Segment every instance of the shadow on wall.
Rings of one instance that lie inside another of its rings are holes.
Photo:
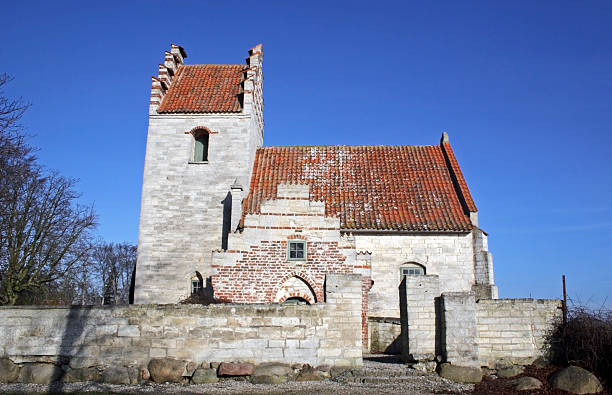
[[[222,247],[221,245],[222,250],[228,250],[228,237],[231,230],[232,205],[232,196],[230,192],[228,192],[225,198],[221,203],[223,204],[223,212],[222,235]]]
[[[86,336],[85,330],[91,311],[92,306],[76,306],[72,305],[69,309],[63,331],[55,363],[55,368],[57,372],[57,383],[51,388],[51,382],[46,393],[64,392],[65,377],[67,373],[63,366],[70,364],[70,359],[74,356],[83,354],[83,349],[86,344],[84,340]],[[78,347],[74,348],[80,339],[81,343]]]

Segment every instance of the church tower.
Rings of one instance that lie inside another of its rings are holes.
[[[250,50],[245,64],[226,64],[188,65],[183,62],[187,55],[181,46],[171,44],[171,52],[165,52],[164,63],[159,65],[158,77],[153,77],[149,113],[149,123],[143,180],[134,299],[134,303],[176,303],[200,287],[207,287],[206,279],[211,275],[211,258],[213,250],[227,248],[227,234],[236,229],[241,215],[241,200],[247,196],[256,150],[263,145],[263,127],[262,68],[263,50],[260,44]]]

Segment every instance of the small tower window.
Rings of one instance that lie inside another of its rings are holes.
[[[204,162],[208,160],[208,149],[209,137],[208,133],[204,132],[199,133],[194,135],[194,149],[193,162]]]
[[[400,268],[400,275],[402,276],[406,275],[413,276],[425,275],[425,268],[421,265],[414,263],[410,263],[405,265]]]
[[[288,260],[306,260],[306,243],[303,241],[290,241],[288,244]]]
[[[197,272],[192,276],[191,281],[191,293],[194,294],[198,294],[202,292],[203,288],[203,280],[201,274]]]

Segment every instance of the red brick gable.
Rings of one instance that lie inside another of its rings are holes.
[[[249,193],[243,204],[243,215],[259,213],[262,201],[276,198],[277,185],[281,183],[310,184],[311,199],[325,202],[326,215],[339,216],[342,230],[388,230],[421,232],[470,231],[473,227],[468,213],[476,209],[456,159],[448,143],[433,146],[332,146],[264,147],[257,150]]]
[[[213,112],[234,113],[243,111],[240,99],[242,88],[241,84],[244,79],[245,66],[241,65],[180,65],[169,89],[165,95],[157,113],[204,113]]]

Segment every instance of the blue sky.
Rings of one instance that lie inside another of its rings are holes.
[[[243,63],[249,48],[263,42],[264,49],[265,145],[303,145],[356,144],[435,145],[446,130],[480,212],[480,225],[490,234],[489,245],[494,257],[496,280],[502,297],[561,297],[561,274],[566,274],[570,297],[595,306],[612,297],[612,178],[608,172],[612,139],[612,5],[609,1],[417,2],[209,2],[205,1],[55,2],[32,1],[3,3],[2,69],[15,77],[7,91],[33,103],[24,120],[42,163],[78,180],[83,203],[94,204],[99,216],[99,234],[107,240],[136,242],[151,79],[171,42],[185,46],[188,63]]]

